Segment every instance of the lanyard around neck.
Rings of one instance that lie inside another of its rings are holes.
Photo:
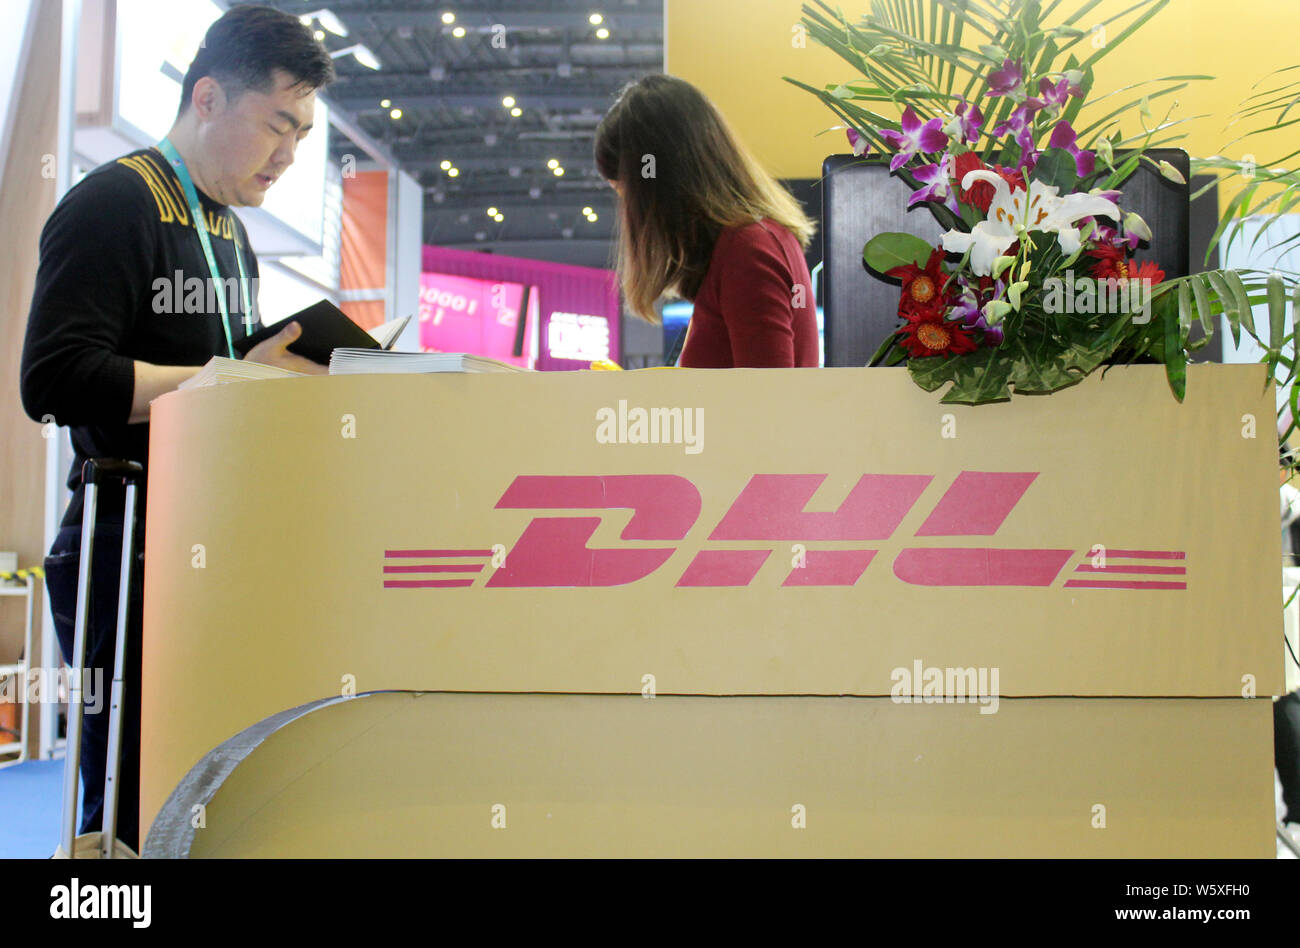
[[[216,295],[221,312],[223,328],[230,358],[236,358],[230,327],[230,318],[222,278],[212,248],[206,221],[193,181],[183,159],[170,141],[165,137],[158,145],[159,150],[173,167],[180,181],[211,277],[216,282],[217,290]],[[253,326],[248,280],[236,232],[232,227],[232,240],[238,269],[245,335],[251,334]]]

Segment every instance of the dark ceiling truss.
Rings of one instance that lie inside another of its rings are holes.
[[[455,245],[508,241],[609,239],[614,219],[613,194],[595,170],[592,156],[595,128],[623,85],[663,68],[663,0],[481,0],[435,3],[406,0],[263,0],[296,15],[328,8],[350,31],[346,38],[327,33],[323,42],[333,51],[361,42],[381,61],[379,72],[365,67],[349,54],[335,60],[339,79],[326,93],[335,106],[346,110],[363,132],[384,146],[425,188],[425,241]],[[364,157],[348,139],[336,135],[331,151],[337,160],[348,154]],[[512,95],[522,113],[515,118],[501,102]],[[459,172],[454,178],[439,166],[449,160]],[[594,225],[581,213],[588,207],[599,216]],[[560,177],[546,163],[553,158],[565,171]],[[505,218],[499,223],[486,214],[494,206]],[[589,14],[599,11],[602,24],[589,23]],[[456,15],[453,24],[441,21],[447,10]],[[604,40],[595,34],[602,27],[610,31]]]

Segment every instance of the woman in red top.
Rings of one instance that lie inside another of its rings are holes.
[[[766,173],[737,141],[714,106],[688,82],[669,76],[653,74],[626,87],[596,131],[596,166],[620,195],[619,270],[626,302],[633,313],[653,323],[659,322],[654,303],[667,292],[695,303],[680,364],[692,368],[765,367],[815,367],[819,364],[815,301],[803,252],[815,229],[794,198]]]

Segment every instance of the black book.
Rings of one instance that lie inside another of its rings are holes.
[[[247,354],[254,346],[275,335],[291,322],[298,322],[302,331],[298,339],[287,347],[289,351],[323,365],[328,365],[333,350],[339,348],[390,349],[409,320],[409,316],[385,324],[372,332],[363,329],[338,308],[327,300],[322,300],[279,322],[266,326],[233,344],[241,357]]]

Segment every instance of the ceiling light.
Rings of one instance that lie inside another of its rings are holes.
[[[553,158],[547,161],[547,167],[550,169],[554,169],[559,166],[559,161]]]
[[[347,27],[343,24],[333,12],[328,9],[321,9],[299,16],[301,24],[309,26],[314,20],[323,28],[336,35],[345,37],[349,35]]]
[[[593,25],[600,25],[603,21],[603,15],[597,12],[591,14],[589,17],[589,22]]]
[[[553,169],[553,174],[558,177],[563,175],[565,172],[563,167],[557,167]]]
[[[453,167],[448,169],[447,173],[449,177],[456,177],[460,174],[459,169]]]
[[[387,109],[391,107],[392,103],[390,99],[384,98],[386,99],[381,100],[380,105],[381,108]]]
[[[499,223],[504,222],[504,216],[498,213],[494,216],[494,220]]]
[[[324,40],[326,35],[324,31],[319,29],[314,31],[313,35],[315,39],[319,42]]]
[[[494,217],[498,215],[498,209],[494,206],[488,208],[486,214],[490,217]]]
[[[460,26],[456,26],[452,31],[453,35],[457,38],[463,38],[466,33],[465,28]]]
[[[562,229],[561,233],[564,238],[568,239],[572,238],[574,232],[572,228],[567,227]]]
[[[511,178],[516,178],[520,177],[522,173],[522,169],[517,166],[512,166],[508,168],[508,173]]]
[[[482,241],[486,240],[487,236],[486,232],[479,231],[475,233],[475,241]]]
[[[352,54],[360,64],[374,70],[381,69],[381,63],[370,49],[363,44],[354,44],[330,53],[331,59],[338,59]]]
[[[537,187],[530,187],[529,194],[530,198],[535,199],[539,199],[542,193],[541,189]]]
[[[585,216],[589,216],[593,214],[593,207],[587,206],[582,209],[582,214]]]
[[[601,26],[596,32],[597,38],[602,39],[607,39],[610,34],[609,30]]]
[[[390,111],[390,115],[393,120],[398,120],[402,117],[403,113],[400,108],[395,108]]]
[[[443,13],[441,18],[443,23],[449,25],[455,22],[456,17],[453,12],[448,11]]]
[[[598,215],[593,213],[589,215],[588,214],[587,218],[589,222],[594,223],[598,221]]]
[[[522,109],[518,107],[513,107],[510,111],[511,116],[517,118],[522,115]]]
[[[452,163],[448,160],[443,159],[440,163],[440,168],[445,171],[449,170],[452,167]]]
[[[502,100],[502,106],[508,109],[514,107],[516,103],[515,97],[507,95]]]

